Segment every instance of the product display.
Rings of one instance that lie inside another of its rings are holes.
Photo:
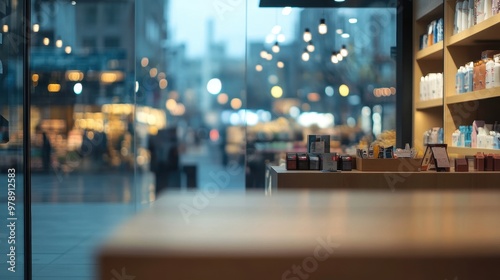
[[[443,98],[443,73],[430,73],[424,77],[421,77],[420,84],[420,100],[422,101]]]
[[[308,138],[308,143],[307,145],[308,149],[308,153],[329,153],[330,151],[330,135],[309,135]]]
[[[500,128],[497,123],[493,124],[485,124],[485,122],[481,120],[475,120],[471,126],[459,126],[459,129],[452,133],[452,142],[451,146],[456,147],[481,148],[488,149],[499,149],[500,145]]]
[[[474,62],[469,62],[463,66],[460,66],[457,71],[455,79],[455,90],[457,94],[461,94],[469,92],[498,87],[500,86],[500,50],[486,50],[481,53],[481,60]],[[426,90],[425,87],[421,87],[421,91]],[[423,82],[426,82],[425,78]],[[422,92],[421,97],[422,99]]]
[[[427,26],[427,33],[420,36],[420,49],[423,49],[430,46],[442,41],[443,41],[444,35],[443,31],[444,27],[444,23],[443,18],[438,18],[440,19],[434,20]]]
[[[339,158],[337,153],[330,153],[330,135],[308,135],[308,153],[298,153],[290,152],[286,154],[286,170],[308,170],[337,171]]]
[[[440,144],[444,143],[444,129],[440,127],[435,127],[425,132],[424,131],[423,140],[424,145],[433,144]]]

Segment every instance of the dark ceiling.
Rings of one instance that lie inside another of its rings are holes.
[[[398,0],[379,0],[381,1],[373,0],[346,0],[343,2],[337,2],[333,0],[260,0],[259,7],[283,7],[288,6],[292,7],[315,8],[322,8],[326,7],[339,8],[343,7],[354,8],[381,7],[395,7]]]

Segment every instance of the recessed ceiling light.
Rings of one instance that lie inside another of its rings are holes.
[[[349,21],[349,23],[354,24],[358,22],[357,18],[351,18],[347,21]]]

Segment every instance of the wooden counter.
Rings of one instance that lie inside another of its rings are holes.
[[[415,190],[436,190],[459,189],[496,189],[500,190],[500,172],[438,172],[434,171],[416,172],[371,172],[352,170],[354,171],[332,172],[288,170],[283,166],[269,166],[266,182],[266,187],[276,189],[298,189],[302,188],[317,189],[347,189],[370,190],[387,190],[392,191]]]
[[[203,279],[232,280],[302,279],[411,280],[434,279],[500,279],[500,192],[486,191],[420,191],[416,192],[288,190],[280,190],[272,193],[250,192],[243,194],[212,193],[210,197],[202,193],[167,193],[150,209],[146,210],[117,229],[102,247],[98,254],[100,279],[152,279],[190,280]]]

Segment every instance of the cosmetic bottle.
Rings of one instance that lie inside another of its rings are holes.
[[[452,146],[454,147],[458,147],[459,138],[460,136],[460,132],[458,129],[456,130],[452,133]]]
[[[485,2],[487,0],[475,0],[475,24],[477,24],[481,22],[485,19],[485,13],[484,15],[485,8],[484,10]]]
[[[456,76],[456,93],[459,94],[464,93],[464,84],[465,72],[465,67],[461,66],[458,70]]]
[[[475,6],[474,4],[475,0],[469,0],[469,7],[468,24],[468,28],[469,28],[475,25]]]
[[[456,34],[460,32],[461,30],[460,31],[461,18],[461,13],[462,3],[461,1],[457,1],[455,7],[454,27],[454,34]]]
[[[469,0],[467,0],[465,0],[462,4],[462,21],[461,26],[462,30],[464,30],[468,29],[468,25],[469,7]],[[471,2],[472,1],[474,0],[470,0]]]
[[[443,96],[443,73],[438,73],[437,76],[437,98],[442,98]],[[499,65],[500,67],[500,62]]]
[[[493,88],[492,77],[494,73],[494,69],[495,63],[492,59],[488,59],[486,63],[486,67],[485,82],[485,88],[488,89]]]
[[[484,0],[484,18],[485,20],[491,17],[492,13],[492,0]]]
[[[471,62],[466,65],[466,70],[464,78],[464,92],[469,92],[473,91],[473,86],[474,70],[474,66],[473,62]]]
[[[430,98],[430,96],[429,91],[430,93],[429,86],[429,75],[426,75],[424,78],[424,100],[429,100]]]
[[[500,0],[493,0],[492,3],[492,16],[493,16],[499,13],[500,5]]]
[[[436,73],[430,73],[429,76],[429,98],[427,99],[435,99],[436,97],[436,82],[437,84],[436,77],[437,79]]]
[[[422,75],[420,82],[420,99],[421,101],[425,101],[424,93],[425,85],[425,79]]]
[[[498,56],[496,56],[494,60],[495,62],[494,68],[492,72],[493,72],[492,77],[492,87],[500,87],[500,57]]]

